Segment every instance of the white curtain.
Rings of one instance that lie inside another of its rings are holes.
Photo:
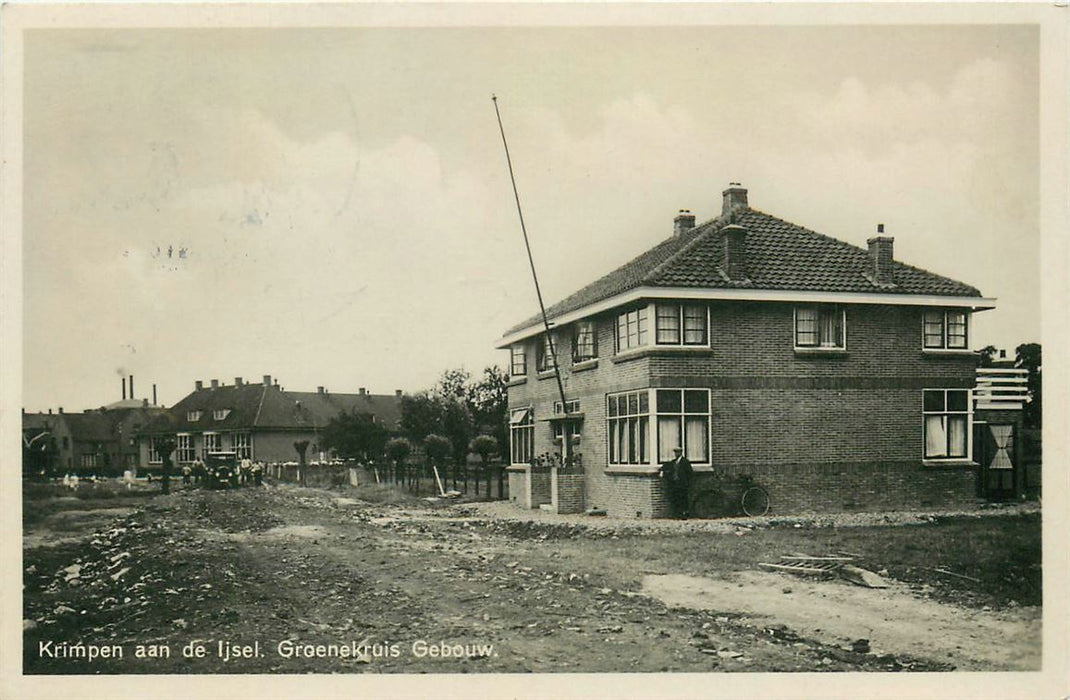
[[[663,462],[674,458],[674,448],[682,446],[681,439],[681,434],[680,417],[675,416],[671,417],[659,417],[658,422],[659,452],[659,462]]]
[[[1009,448],[1013,431],[1013,426],[1007,425],[991,425],[990,429],[996,444],[997,451],[989,467],[992,469],[1012,469],[1013,465],[1009,453]]]
[[[949,456],[956,457],[965,457],[967,449],[967,437],[966,432],[967,420],[966,416],[959,415],[947,416],[949,437]]]
[[[926,457],[943,457],[947,456],[947,437],[945,425],[945,421],[946,417],[941,415],[925,416],[925,453]]]
[[[709,433],[706,417],[686,417],[686,455],[689,461],[704,463],[708,461],[708,437]]]

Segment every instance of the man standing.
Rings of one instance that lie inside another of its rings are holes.
[[[693,473],[692,465],[683,454],[682,448],[676,447],[674,451],[674,458],[662,464],[659,474],[663,477],[673,517],[684,519],[689,518],[690,489]]]

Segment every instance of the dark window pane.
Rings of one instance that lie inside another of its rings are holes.
[[[638,393],[639,399],[639,412],[643,414],[649,413],[649,403],[648,392],[643,391]]]
[[[947,410],[952,411],[968,411],[968,392],[964,390],[947,391]]]
[[[689,390],[685,392],[685,411],[689,413],[708,413],[708,392],[704,390]]]
[[[944,411],[945,407],[944,400],[944,392],[941,390],[924,390],[924,410],[927,412],[938,411]]]
[[[657,409],[658,413],[679,413],[682,411],[681,398],[681,390],[670,389],[672,390],[657,390]]]

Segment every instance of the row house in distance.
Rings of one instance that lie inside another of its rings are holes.
[[[775,513],[930,507],[974,500],[976,464],[972,460],[972,400],[977,354],[969,349],[972,313],[995,306],[975,288],[894,260],[892,239],[879,230],[864,250],[749,207],[747,190],[733,182],[724,192],[720,216],[699,225],[687,210],[676,216],[672,235],[636,258],[547,309],[556,359],[539,315],[509,329],[496,346],[510,351],[510,494],[522,507],[550,507],[566,513],[594,507],[622,517],[663,517],[668,508],[656,470],[681,446],[698,474],[749,475],[768,488]],[[573,448],[582,457],[579,475],[532,469],[533,455],[561,452],[562,421],[567,418],[575,434]],[[566,400],[563,406],[553,372],[555,360],[562,374]]]
[[[342,413],[368,413],[390,430],[396,429],[400,416],[401,390],[389,395],[374,395],[362,388],[356,393],[332,393],[321,386],[314,392],[287,391],[265,374],[261,383],[248,383],[238,376],[230,386],[213,379],[206,387],[203,381],[196,381],[194,391],[175,404],[164,416],[150,424],[141,434],[141,464],[150,470],[161,469],[163,458],[159,445],[164,437],[176,442],[174,464],[187,464],[206,457],[209,452],[234,451],[238,457],[271,463],[298,461],[294,442],[308,442],[307,457],[311,462],[329,458],[319,441],[319,431],[333,418]]]

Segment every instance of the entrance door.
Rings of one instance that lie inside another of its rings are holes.
[[[980,466],[980,475],[981,495],[989,500],[995,501],[1014,500],[1016,493],[1016,482],[1018,478],[1018,469],[1014,461],[1016,433],[1014,424],[978,424],[975,439],[976,452],[975,458]]]

